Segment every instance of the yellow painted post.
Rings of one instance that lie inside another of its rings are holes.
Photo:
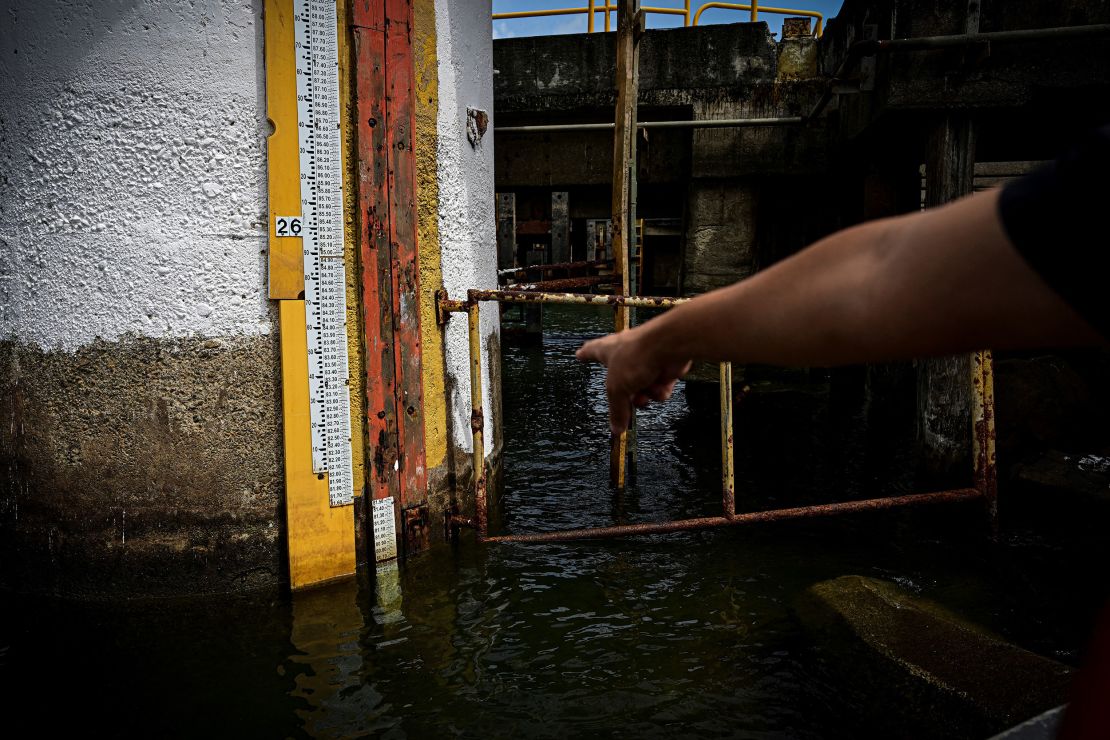
[[[728,518],[735,516],[734,453],[733,424],[732,369],[730,362],[721,362],[720,367],[721,432],[722,460],[722,500],[724,516]]]
[[[987,512],[992,530],[997,531],[997,471],[993,359],[991,350],[984,350],[972,354],[971,360],[972,382],[972,435],[974,478],[975,486],[982,494],[987,507]]]
[[[443,283],[438,224],[438,196],[437,165],[438,65],[436,53],[435,0],[415,0],[413,7],[413,41],[415,104],[415,126],[414,149],[417,184],[417,235],[422,373],[423,384],[425,465],[428,475],[429,494],[446,486],[448,395],[445,376],[443,328],[437,324],[435,292]]]
[[[275,235],[275,216],[301,216],[299,157],[297,135],[296,74],[293,0],[266,0],[264,7],[267,111],[274,130],[268,140],[268,170],[270,227],[270,298],[278,301],[281,350],[283,438],[285,465],[285,500],[290,580],[293,590],[353,575],[356,568],[354,507],[330,507],[327,474],[316,474],[312,469],[308,372],[308,355],[303,272],[303,239]],[[345,12],[339,14],[340,65],[347,65]]]
[[[592,34],[594,32],[595,20],[595,0],[588,0],[588,33]]]
[[[276,217],[301,216],[297,120],[296,79],[293,15],[293,0],[266,0],[264,38],[265,48],[267,115],[273,130],[267,140],[269,204],[269,298],[273,300],[297,299],[304,291],[302,239],[276,236]]]
[[[307,337],[304,300],[279,301],[281,347],[286,519],[291,586],[294,590],[354,574],[356,566],[355,560],[353,506],[330,507],[327,474],[316,475],[312,468],[309,404]]]
[[[758,21],[758,0],[751,0],[750,9],[750,21],[754,23]]]
[[[484,408],[482,382],[482,366],[480,324],[480,307],[478,301],[474,301],[467,307],[469,348],[471,398],[472,412],[471,416],[472,438],[472,464],[475,495],[475,503],[480,537],[488,536],[488,509],[484,446]]]
[[[690,4],[691,0],[685,0],[685,6],[684,21],[683,23],[684,27],[688,27],[690,24]]]

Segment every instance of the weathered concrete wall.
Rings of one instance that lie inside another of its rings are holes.
[[[2,202],[4,304],[0,332],[46,348],[72,350],[97,338],[112,341],[127,333],[156,336],[269,334],[272,325],[264,295],[265,202],[264,115],[259,89],[261,71],[260,6],[211,2],[188,8],[172,2],[101,4],[17,1],[5,4],[0,75],[4,122],[0,161],[6,180]]]
[[[261,4],[17,2],[7,3],[0,26],[1,166],[5,179],[0,209],[0,319],[3,414],[0,454],[5,473],[0,502],[5,578],[35,565],[38,586],[84,591],[94,581],[105,593],[220,590],[279,580],[281,467],[275,336],[265,295],[266,203]]]
[[[489,0],[438,0],[436,6],[437,57],[439,69],[438,160],[439,233],[444,287],[452,298],[463,299],[468,288],[496,288],[496,250],[494,200],[493,74]],[[468,337],[465,316],[452,317],[445,335],[445,351],[450,400],[449,413],[452,444],[457,452],[472,451]],[[494,454],[500,447],[499,310],[493,303],[481,306],[481,328],[483,355],[484,436],[487,456]],[[472,143],[468,137],[468,109],[484,110],[489,117],[486,133]]]
[[[684,294],[697,294],[727,285],[754,272],[756,260],[755,249],[756,187],[752,182],[738,182],[734,180],[696,180],[689,183],[686,230],[685,270],[681,287]]]
[[[642,105],[686,104],[692,91],[711,90],[742,92],[753,89],[756,84],[775,79],[776,47],[765,22],[750,24],[734,24],[646,32],[640,44],[640,100]],[[615,34],[593,34],[502,39],[495,43],[495,88],[499,113],[592,109],[615,105]]]
[[[280,511],[282,490],[278,387],[270,368],[276,363],[276,350],[268,337],[185,338],[171,339],[132,336],[112,342],[96,340],[73,352],[49,351],[13,340],[0,343],[0,453],[5,473],[0,495],[0,574],[14,585],[93,597],[235,590],[277,583],[284,568]]]
[[[816,175],[824,176],[829,166],[824,124],[801,127],[652,130],[639,141],[638,178],[643,196],[655,185],[666,185],[673,204],[640,200],[638,214],[646,219],[684,217],[684,236],[682,289],[686,294],[702,292],[746,276],[769,257],[760,251],[785,252],[802,246],[802,242],[761,237],[776,231],[767,221],[782,217],[778,208],[760,208],[764,178],[797,178],[791,199],[793,210],[808,214],[812,223],[824,218],[826,195],[805,184]],[[734,24],[647,32],[640,45],[640,120],[698,120],[799,116],[809,111],[825,86],[816,76],[817,44],[813,38],[789,38],[776,45],[765,23]],[[615,100],[613,35],[500,39],[494,45],[496,101],[501,125],[612,122]],[[585,188],[610,185],[612,177],[612,133],[603,131],[545,133],[498,133],[497,190],[519,192],[542,187],[570,190],[572,212],[591,194]],[[819,237],[829,230],[818,227],[811,230]]]

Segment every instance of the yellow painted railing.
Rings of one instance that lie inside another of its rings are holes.
[[[751,0],[750,4],[742,4],[722,2],[704,2],[695,12],[691,13],[691,0],[684,0],[683,7],[666,7],[642,6],[645,13],[661,15],[675,15],[683,17],[683,26],[697,26],[704,11],[711,9],[719,9],[747,11],[751,22],[758,22],[760,12],[783,15],[816,18],[814,35],[820,37],[823,30],[823,14],[818,11],[761,6],[758,0]],[[595,0],[588,0],[587,6],[498,13],[492,15],[493,20],[501,20],[583,14],[587,15],[587,32],[592,34],[595,30],[596,13],[602,13],[604,21],[603,30],[608,33],[611,29],[611,14],[617,11],[617,7],[604,0],[600,4]]]

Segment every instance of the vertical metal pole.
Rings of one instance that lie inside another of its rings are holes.
[[[996,536],[998,528],[997,509],[997,477],[996,434],[994,412],[993,358],[990,350],[983,350],[973,354],[971,358],[972,384],[972,438],[974,485],[983,494],[992,536]],[[980,29],[980,0],[969,0],[965,28],[967,34],[977,33]],[[974,178],[973,169],[974,156],[970,155],[972,159],[972,183]]]
[[[688,27],[690,24],[690,4],[691,0],[686,0],[685,3],[684,24],[683,22],[684,27]]]
[[[595,0],[588,0],[588,33],[594,33],[595,17]]]
[[[974,473],[974,485],[983,495],[993,535],[997,533],[997,471],[994,391],[992,354],[988,349],[972,354],[972,388],[973,392],[972,421],[973,425],[972,438]]]
[[[629,295],[629,265],[631,221],[629,217],[631,168],[634,161],[635,131],[635,114],[638,97],[636,73],[637,39],[636,0],[619,0],[616,72],[617,101],[615,111],[612,208],[614,271],[620,280],[619,295]],[[625,487],[628,437],[626,432],[611,438],[610,461],[610,481],[617,488]],[[629,315],[627,307],[619,306],[616,312],[615,331],[619,332],[629,328]]]
[[[472,409],[471,422],[473,452],[472,453],[472,464],[475,495],[475,504],[480,536],[485,538],[488,534],[488,512],[484,447],[484,420],[482,382],[482,365],[479,303],[474,301],[467,307],[469,342],[471,398]]]
[[[758,21],[758,0],[751,0],[750,9],[750,21],[754,23]]]
[[[612,6],[609,5],[609,0],[605,0],[604,13],[604,31],[608,33],[611,29],[610,12]]]
[[[732,370],[730,362],[721,362],[720,367],[721,432],[722,466],[722,493],[723,513],[726,518],[731,518],[735,516],[734,452],[733,435],[733,413]]]

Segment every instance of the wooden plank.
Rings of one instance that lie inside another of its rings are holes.
[[[269,298],[275,300],[303,298],[304,285],[302,239],[276,236],[274,219],[279,216],[301,216],[296,95],[296,67],[294,43],[293,0],[266,0],[264,10],[264,26],[267,115],[274,128],[267,140],[269,235]]]
[[[330,507],[327,474],[315,474],[312,469],[309,403],[307,337],[304,300],[279,301],[281,350],[284,455],[285,459],[285,504],[291,586],[294,590],[354,574],[356,567],[355,557],[353,507]]]
[[[422,362],[419,303],[419,283],[416,208],[416,177],[413,134],[415,129],[414,72],[412,41],[412,0],[385,0],[386,34],[385,42],[387,107],[386,151],[388,159],[389,236],[393,259],[393,300],[396,380],[400,461],[400,486],[402,509],[426,504]]]
[[[399,519],[400,492],[397,471],[400,457],[396,398],[392,293],[392,256],[389,239],[389,202],[387,194],[385,55],[385,25],[383,0],[356,0],[352,7],[356,64],[357,169],[359,208],[359,241],[362,323],[364,335],[366,417],[370,473],[368,477],[369,491],[373,501],[393,497],[395,511],[395,526]]]
[[[635,109],[638,97],[635,72],[636,39],[635,28],[635,0],[618,0],[618,17],[616,74],[617,100],[615,110],[612,204],[612,243],[615,260],[614,269],[618,295],[629,294],[630,200],[630,167],[635,139]],[[628,436],[626,432],[612,438],[610,454],[610,478],[613,485],[623,489],[625,484]],[[615,330],[619,332],[629,328],[629,311],[620,306],[616,311]]]

